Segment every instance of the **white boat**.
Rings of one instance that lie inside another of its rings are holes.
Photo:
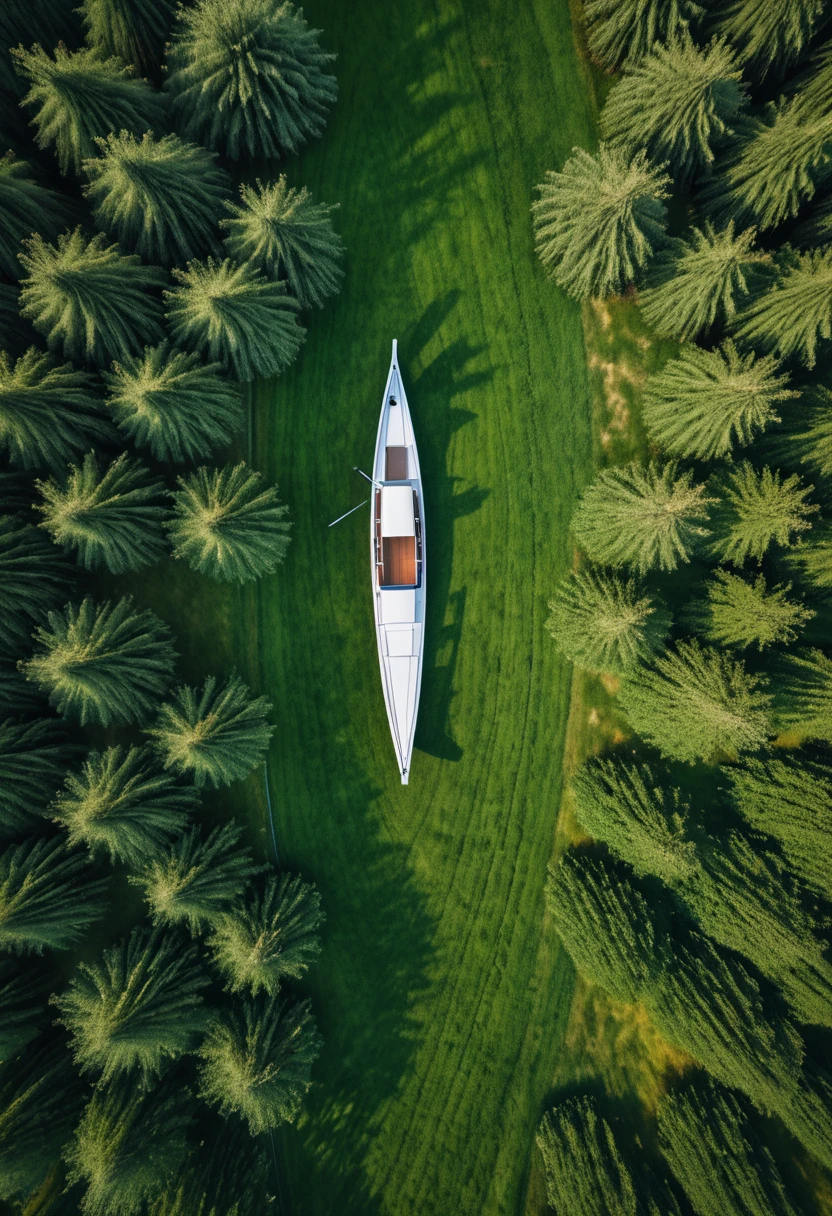
[[[407,400],[398,365],[397,340],[393,340],[391,364],[381,407],[372,476],[371,559],[374,611],[382,684],[390,728],[403,785],[408,783],[418,710],[423,662],[425,606],[425,553],[422,485],[416,444]]]

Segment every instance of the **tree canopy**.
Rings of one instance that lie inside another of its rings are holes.
[[[105,881],[90,877],[89,864],[82,853],[67,848],[60,839],[29,838],[24,842],[8,846],[0,852],[0,950],[22,953],[42,953],[43,949],[63,950],[74,946],[105,910]]]
[[[173,0],[83,0],[80,10],[86,29],[87,42],[103,60],[114,57],[125,63],[135,65],[144,75],[157,75],[163,56],[165,43],[173,25],[175,6]]]
[[[52,1015],[47,1003],[51,981],[50,975],[33,960],[0,956],[0,1060],[7,1062],[17,1054],[39,1034],[45,1024],[52,1021]]]
[[[49,804],[62,784],[67,769],[77,752],[76,746],[68,742],[64,725],[54,719],[43,718],[24,722],[7,719],[0,722],[0,838],[27,834],[40,824]]]
[[[740,566],[750,558],[760,561],[773,543],[788,549],[811,525],[811,517],[819,508],[807,500],[813,488],[804,484],[798,475],[793,474],[784,478],[778,470],[773,471],[767,466],[760,470],[754,468],[747,460],[729,471],[722,485],[719,506],[713,517],[712,550],[723,560]]]
[[[736,332],[742,342],[778,352],[782,357],[796,357],[809,368],[815,367],[819,340],[832,337],[832,247],[789,256],[785,270],[775,286],[751,303],[737,319]]]
[[[779,585],[769,588],[762,574],[751,581],[724,570],[717,570],[707,584],[707,599],[703,614],[704,629],[710,639],[722,645],[745,649],[755,646],[762,651],[774,644],[785,644],[795,640],[804,626],[816,614],[797,600],[790,599],[791,584]]]
[[[670,628],[670,614],[659,600],[647,594],[643,586],[633,579],[623,580],[600,569],[583,569],[572,573],[563,580],[549,605],[550,613],[546,626],[563,654],[577,664],[589,669],[619,674],[648,659],[659,649]]]
[[[9,151],[0,161],[0,270],[12,279],[20,277],[19,255],[22,241],[37,231],[50,238],[56,237],[65,222],[65,206],[59,196],[35,180],[28,164]]]
[[[636,62],[658,42],[668,43],[685,32],[690,24],[695,24],[703,14],[703,8],[692,0],[586,0],[585,15],[588,42],[592,55],[608,70],[614,69],[626,62]]]
[[[70,584],[70,571],[64,558],[37,529],[18,516],[0,514],[0,654],[13,657],[27,646],[36,625],[44,621],[49,610],[63,598]]]
[[[773,68],[781,69],[799,55],[811,36],[824,11],[823,0],[786,0],[773,7],[765,0],[734,0],[722,13],[720,28],[732,43],[739,47],[744,60],[754,72],[764,74]]]
[[[39,1044],[14,1061],[6,1064],[0,1072],[0,1199],[22,1201],[43,1182],[54,1166],[70,1133],[80,1106],[80,1094],[63,1041]]]

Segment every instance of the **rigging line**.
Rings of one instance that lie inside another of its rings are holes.
[[[368,503],[370,500],[368,499],[359,504],[330,523],[328,527],[332,527]]]
[[[269,787],[267,763],[264,761],[263,767],[264,771],[264,778],[269,820],[271,830],[275,859],[275,864],[279,866],[279,856],[273,820]]]

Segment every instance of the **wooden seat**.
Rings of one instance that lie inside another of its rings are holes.
[[[399,480],[407,480],[408,476],[407,461],[407,447],[389,446],[386,449],[386,480],[394,481]]]

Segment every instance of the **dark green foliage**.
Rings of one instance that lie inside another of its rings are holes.
[[[79,228],[58,238],[57,245],[49,245],[38,234],[25,243],[26,252],[19,258],[28,275],[21,283],[21,311],[45,337],[51,350],[62,350],[65,357],[105,365],[130,353],[138,353],[145,343],[161,340],[161,305],[152,293],[167,280],[160,268],[142,265],[136,255],[125,256],[100,233],[88,240]]]
[[[698,1216],[800,1216],[789,1200],[776,1163],[755,1130],[750,1104],[738,1095],[710,1080],[701,1080],[664,1096],[658,1107],[659,1134],[662,1152]]]
[[[743,59],[754,74],[764,74],[774,66],[781,69],[798,57],[811,36],[824,11],[824,0],[783,0],[773,6],[768,0],[735,0],[721,18],[720,29],[732,43],[740,49]]]
[[[290,1003],[275,997],[248,998],[220,1015],[211,1027],[201,1048],[200,1094],[210,1105],[218,1107],[223,1116],[237,1115],[246,1122],[252,1135],[259,1135],[297,1117],[303,1097],[310,1087],[311,1068],[320,1051],[321,1040],[317,1033],[308,1002]]]
[[[815,649],[790,656],[783,660],[777,672],[777,688],[778,696],[777,711],[778,721],[781,726],[795,728],[806,737],[832,740],[832,660],[821,651]]]
[[[191,567],[219,581],[242,583],[274,571],[283,559],[288,547],[291,524],[285,518],[289,509],[278,501],[276,486],[262,486],[262,476],[242,463],[234,467],[228,465],[221,469],[200,468],[188,477],[178,479],[179,488],[173,495],[174,513],[168,527],[175,557],[186,560]]]
[[[26,468],[49,467],[59,471],[68,459],[111,437],[112,428],[102,415],[100,402],[94,390],[94,380],[89,374],[75,369],[68,363],[59,365],[48,355],[32,347],[13,363],[5,352],[0,352],[0,449],[5,450],[12,464]]]
[[[284,873],[280,875],[270,874],[217,919],[209,943],[216,964],[231,991],[248,990],[255,995],[260,990],[276,995],[284,978],[300,979],[321,949],[318,931],[323,919],[318,891],[300,879]]]
[[[8,1061],[26,1046],[52,1018],[48,1007],[49,979],[33,962],[0,956],[0,1060]]]
[[[670,628],[670,615],[662,603],[648,595],[642,585],[631,579],[623,580],[602,570],[584,569],[567,575],[549,605],[551,613],[546,625],[561,652],[575,663],[591,670],[620,674],[652,656],[660,647]]]
[[[703,13],[702,7],[690,0],[586,0],[584,11],[589,46],[593,56],[607,69],[613,69],[627,61],[636,61],[653,48],[656,42],[668,43],[685,32]]]
[[[218,1121],[212,1135],[200,1142],[199,1151],[192,1151],[184,1168],[171,1182],[163,1193],[149,1206],[149,1216],[263,1216],[265,1195],[274,1176],[271,1156],[262,1140],[253,1139],[243,1125]],[[272,1196],[267,1195],[265,1203],[273,1202]]]
[[[711,760],[723,754],[731,755],[763,746],[772,732],[771,699],[765,678],[750,673],[741,662],[713,648],[702,648],[696,641],[680,641],[675,649],[656,659],[651,666],[624,678],[620,693],[621,702],[633,728],[671,758],[692,762],[700,759]]]
[[[791,461],[796,456],[813,470],[825,477],[832,477],[832,392],[816,384],[804,397],[808,399],[805,405],[801,402],[801,412],[779,444],[778,454]]]
[[[334,57],[320,49],[317,31],[309,28],[299,8],[272,0],[200,0],[191,8],[179,8],[177,32],[168,54],[168,87],[172,96],[172,111],[184,136],[236,159],[241,156],[279,158],[323,131],[326,110],[336,97],[336,79],[326,71]]]
[[[85,456],[82,466],[70,466],[62,478],[36,482],[43,502],[36,507],[43,517],[42,526],[65,551],[74,552],[79,563],[87,569],[105,569],[115,574],[140,569],[160,559],[167,552],[162,527],[167,511],[160,503],[164,485],[160,478],[154,478],[142,464],[122,453],[102,471],[94,451]]]
[[[266,718],[272,707],[265,697],[254,698],[239,677],[233,676],[219,689],[215,678],[209,677],[201,689],[181,686],[176,690],[172,701],[164,705],[152,729],[147,731],[162,756],[166,768],[191,777],[197,785],[208,785],[215,788],[243,779],[257,763],[262,761],[273,731]]]
[[[0,347],[6,351],[20,352],[32,340],[32,332],[26,321],[21,318],[19,312],[19,295],[17,287],[6,283],[0,283]]]
[[[168,320],[173,338],[187,348],[195,349],[203,356],[221,364],[241,382],[272,376],[284,370],[296,357],[306,333],[297,318],[299,303],[286,292],[285,282],[268,280],[251,263],[239,267],[228,259],[218,263],[209,258],[206,263],[191,262],[186,271],[174,270],[174,276],[181,285],[165,293],[168,304]]]
[[[148,1092],[133,1085],[100,1087],[95,1090],[85,1110],[73,1140],[65,1153],[69,1184],[84,1183],[87,1188],[81,1203],[83,1216],[139,1216],[145,1202],[155,1198],[182,1163],[186,1154],[186,1135],[190,1119],[186,1098],[179,1085],[162,1084]]]
[[[39,719],[28,722],[18,722],[10,719],[0,722],[0,838],[23,835],[37,827],[39,817],[44,815],[48,804],[62,784],[66,770],[76,753],[76,748],[68,744],[62,724],[54,719]]]
[[[800,879],[828,900],[832,900],[832,774],[826,769],[811,763],[798,753],[794,761],[775,759],[746,761],[743,766],[726,769],[736,805],[751,827],[776,838],[791,866]]]
[[[70,569],[60,554],[37,529],[15,516],[0,514],[0,653],[12,657],[25,648],[38,622],[44,620],[49,609],[62,598],[71,584]]]
[[[818,1070],[809,1068],[796,1093],[790,1096],[789,1105],[781,1104],[774,1107],[791,1132],[824,1167],[828,1172],[832,1167],[832,1122],[829,1117],[829,1112],[832,1107],[832,1082],[828,1074],[820,1074]]]
[[[184,829],[187,815],[196,806],[197,796],[193,787],[180,785],[167,774],[158,771],[158,761],[148,748],[111,747],[102,752],[92,751],[80,771],[67,775],[64,789],[53,803],[52,816],[65,827],[71,844],[84,843],[94,856],[107,853],[112,861],[120,861],[135,869],[162,853],[172,839]]]
[[[828,339],[832,333],[832,247],[791,257],[787,268],[777,284],[746,309],[739,319],[737,330],[738,337],[749,344],[776,351],[783,357],[796,356],[810,369],[816,364],[818,339]]]
[[[814,488],[805,485],[797,474],[783,477],[780,472],[766,467],[759,471],[746,461],[729,472],[722,486],[720,505],[713,518],[712,550],[723,560],[740,566],[751,557],[759,562],[773,544],[788,548],[811,526],[811,517],[819,508],[806,501]]]
[[[71,1034],[70,1049],[81,1072],[94,1072],[105,1084],[125,1074],[137,1074],[143,1083],[193,1047],[207,1020],[201,993],[208,981],[201,969],[197,952],[174,936],[135,927],[128,938],[106,950],[94,963],[80,962],[67,988],[54,1000],[60,1012],[60,1020]]]
[[[699,869],[695,846],[685,838],[688,807],[682,800],[678,790],[664,787],[649,766],[630,763],[615,759],[588,759],[572,780],[578,822],[592,837],[602,841],[619,857],[630,864],[637,874],[654,874],[672,885],[694,877]]]
[[[136,611],[129,596],[115,603],[96,604],[89,596],[78,605],[69,604],[62,612],[50,611],[47,626],[36,629],[38,648],[33,657],[20,664],[28,679],[49,694],[50,702],[61,714],[81,722],[105,725],[144,721],[156,707],[170,681],[175,656],[167,627],[150,610]]]
[[[802,577],[815,587],[826,590],[832,586],[832,530],[828,524],[821,523],[814,526],[808,538],[788,552],[789,565],[796,568]]]
[[[221,374],[219,364],[204,365],[198,355],[176,350],[164,343],[156,347],[146,347],[143,356],[125,358],[114,365],[112,373],[105,376],[108,392],[107,404],[118,426],[137,447],[150,450],[156,459],[180,463],[209,455],[214,449],[224,447],[242,429],[244,418],[240,389]]]
[[[43,698],[22,676],[13,660],[0,660],[0,717],[4,718],[9,715],[24,716],[42,712],[44,705]]]
[[[707,586],[707,601],[702,613],[704,630],[711,639],[723,645],[746,649],[755,645],[760,652],[773,644],[793,642],[805,625],[815,614],[800,602],[789,598],[791,584],[777,585],[769,589],[762,574],[750,581],[723,570],[715,571]]]
[[[3,0],[0,10],[0,47],[3,53],[0,57],[0,92],[8,93],[15,108],[15,117],[18,123],[21,117],[16,110],[18,100],[24,91],[22,82],[15,69],[10,49],[30,39],[34,30],[52,46],[60,40],[72,40],[78,31],[72,4],[65,0]]]
[[[166,852],[159,854],[148,863],[141,874],[130,881],[142,889],[152,917],[156,923],[178,926],[187,925],[193,933],[216,924],[241,894],[257,869],[247,849],[237,847],[241,833],[232,821],[204,837],[196,826],[181,835]]]
[[[21,241],[37,231],[48,237],[55,237],[65,221],[65,209],[59,197],[33,179],[29,166],[9,152],[0,161],[0,270],[12,279],[20,276],[18,256],[21,251]]]
[[[173,0],[82,0],[81,9],[88,43],[103,60],[115,57],[127,64],[133,65],[144,75],[152,76],[157,74],[163,57],[165,43],[172,29],[175,6]]]
[[[788,378],[780,372],[777,360],[772,356],[758,357],[752,352],[741,356],[729,340],[719,349],[707,350],[691,345],[682,348],[679,356],[649,378],[644,393],[644,418],[652,438],[673,455],[704,459],[728,455],[736,444],[746,445],[771,422],[781,421],[776,409],[780,403],[799,395],[788,388]]]
[[[69,850],[60,839],[49,840],[33,838],[21,844],[6,847],[0,854],[0,950],[22,953],[40,953],[45,949],[67,949],[76,944],[105,910],[105,881],[91,879],[88,862],[82,853]]]
[[[693,227],[687,240],[676,240],[658,255],[652,278],[655,285],[642,292],[640,297],[645,319],[660,332],[685,340],[694,338],[718,321],[731,320],[753,289],[759,285],[764,271],[771,263],[770,255],[754,250],[755,232],[751,228],[735,234],[732,220],[719,231],[708,221],[702,229]],[[733,348],[727,345],[725,350],[727,363]],[[746,362],[747,367],[754,363],[753,354]],[[732,363],[740,363],[734,352]],[[681,357],[685,359],[687,351],[683,350]]]
[[[338,292],[343,274],[340,265],[343,254],[343,242],[333,228],[330,214],[335,209],[332,205],[314,203],[307,189],[290,188],[284,174],[277,181],[264,186],[258,178],[256,190],[245,183],[240,190],[242,205],[230,207],[232,217],[221,222],[227,231],[226,247],[237,263],[252,262],[269,278],[286,277],[290,288],[302,307],[322,306],[326,298]]]
[[[214,233],[230,193],[227,175],[217,165],[214,155],[171,134],[157,140],[148,131],[139,139],[125,130],[98,141],[100,155],[83,163],[88,182],[84,193],[90,198],[97,225],[119,240],[122,247],[148,261],[165,264],[182,263],[218,246]]]
[[[23,1199],[39,1186],[53,1168],[70,1133],[80,1106],[80,1094],[63,1041],[51,1041],[29,1050],[20,1058],[0,1071],[0,1199]]]
[[[666,43],[656,42],[644,57],[625,67],[621,76],[608,95],[600,117],[601,133],[605,139],[631,153],[644,148],[654,164],[668,164],[676,181],[684,182],[710,167],[714,159],[714,145],[731,133],[730,124],[744,102],[745,91],[732,48],[723,40],[714,39],[703,49],[696,45],[687,30],[682,30]]]
[[[70,52],[62,43],[55,48],[54,60],[37,44],[27,51],[22,48],[12,51],[18,70],[30,83],[23,103],[36,111],[32,124],[37,128],[36,142],[40,149],[53,148],[62,173],[80,172],[82,161],[95,154],[95,137],[123,129],[138,133],[157,126],[161,119],[163,109],[161,99],[144,81],[134,78],[131,70],[114,58],[104,59],[93,48]]]
[[[554,280],[578,300],[617,293],[632,283],[665,239],[666,209],[663,200],[667,195],[670,179],[663,171],[652,166],[643,151],[630,157],[625,151],[602,143],[595,155],[576,147],[560,172],[548,171],[532,209],[538,255]]]

